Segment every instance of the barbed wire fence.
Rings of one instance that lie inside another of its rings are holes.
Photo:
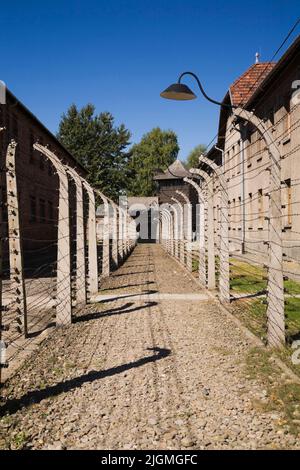
[[[118,267],[135,247],[136,235],[131,224],[132,220],[125,210],[116,204],[98,190],[94,189],[81,175],[79,170],[63,163],[47,145],[37,142],[33,144],[32,151],[40,166],[47,168],[47,173],[51,181],[51,185],[33,179],[20,162],[21,157],[26,162],[32,157],[23,147],[18,154],[18,143],[14,140],[10,140],[4,153],[5,159],[0,169],[1,191],[1,211],[0,226],[1,232],[0,255],[0,318],[1,370],[0,385],[8,374],[2,372],[19,362],[29,354],[32,348],[32,342],[52,326],[61,327],[71,324],[78,311],[88,303],[93,301],[93,296],[98,292],[102,277],[109,276],[112,270]],[[102,234],[97,230],[96,209],[96,199],[97,195],[103,200],[104,216],[102,220]],[[30,189],[32,185],[42,189],[43,197],[37,202]]]
[[[200,158],[199,168],[191,169],[193,178],[187,178],[186,183],[193,185],[199,195],[198,210],[199,215],[197,240],[192,245],[192,263],[197,267],[199,280],[202,285],[210,289],[217,289],[221,302],[231,303],[231,308],[239,310],[249,327],[271,346],[278,346],[291,343],[300,336],[300,179],[295,171],[300,150],[299,131],[300,121],[299,114],[300,104],[296,103],[274,123],[271,119],[258,121],[259,132],[252,128],[247,140],[243,141],[243,151],[236,141],[227,145],[225,163],[219,167],[206,157]],[[161,218],[162,230],[170,240],[164,240],[163,247],[169,247],[178,230],[171,229],[178,223],[174,211],[171,207],[167,215]],[[274,146],[279,153],[278,160],[274,162],[269,151],[270,144]],[[176,257],[176,251],[169,248],[168,252]],[[232,130],[237,125],[232,122]],[[267,135],[270,143],[266,143]]]

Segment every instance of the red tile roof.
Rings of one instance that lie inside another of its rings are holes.
[[[230,91],[232,103],[234,105],[245,105],[250,98],[259,86],[276,64],[277,63],[271,62],[266,62],[262,63],[258,63],[254,64],[242,75],[230,86]]]

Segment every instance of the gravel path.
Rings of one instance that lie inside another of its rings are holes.
[[[135,294],[159,293],[164,294],[199,294],[199,288],[189,275],[157,245],[144,245],[138,246],[122,267],[103,283],[103,294],[115,295],[114,299],[92,305],[76,316],[76,322],[69,327],[57,331],[43,342],[38,352],[7,385],[4,390],[5,400],[3,410],[5,415],[0,422],[0,448],[71,449],[169,449],[300,448],[299,440],[280,425],[282,418],[280,414],[257,407],[255,403],[268,401],[267,391],[259,380],[251,377],[244,371],[247,355],[253,346],[238,327],[212,300],[184,300],[182,295],[173,300],[135,299]]]

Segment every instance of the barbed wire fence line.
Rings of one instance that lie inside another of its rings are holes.
[[[12,139],[7,145],[5,156],[0,172],[2,197],[0,227],[1,232],[0,255],[0,318],[1,372],[21,360],[31,351],[33,341],[51,327],[62,327],[71,324],[76,317],[76,313],[88,303],[93,302],[93,297],[98,292],[102,277],[106,277],[125,260],[136,244],[136,233],[132,226],[132,220],[126,211],[88,183],[77,169],[61,161],[47,145],[35,142],[32,149],[38,157],[40,166],[48,166],[48,172],[52,179],[51,186],[47,185],[46,190],[42,181],[33,181],[19,162],[19,158],[30,159],[31,155],[23,147],[18,151],[18,143]],[[35,199],[30,197],[30,189],[33,184],[44,190],[45,197],[41,199],[38,213]],[[103,201],[104,217],[96,217],[96,199],[99,195]],[[47,224],[46,237],[41,233],[39,225],[35,230],[36,221]],[[24,216],[30,219],[30,237],[23,226]],[[25,214],[25,200],[30,202],[30,207]]]
[[[200,158],[200,168],[190,169],[193,177],[185,180],[196,188],[199,198],[199,212],[197,241],[193,243],[192,254],[193,263],[199,267],[199,281],[208,288],[217,287],[221,301],[230,302],[244,311],[244,316],[248,315],[260,335],[269,345],[277,347],[285,343],[289,344],[300,335],[300,232],[299,228],[300,216],[300,179],[292,169],[300,150],[299,133],[299,103],[290,108],[289,116],[283,115],[275,122],[257,120],[256,125],[259,131],[252,132],[250,139],[246,141],[244,148],[244,159],[241,158],[241,149],[234,143],[226,149],[228,154],[224,165],[217,167],[212,161],[205,157]],[[161,218],[162,231],[172,240],[176,231],[172,233],[172,227],[177,223],[171,208],[167,216]],[[244,197],[241,197],[241,183],[246,186]],[[163,244],[166,248],[171,243],[165,239]],[[258,179],[262,176],[262,183],[258,183]],[[256,311],[250,315],[249,310]]]

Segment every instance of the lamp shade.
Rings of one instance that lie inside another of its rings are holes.
[[[192,100],[196,98],[196,96],[190,89],[187,85],[179,83],[176,83],[171,85],[166,89],[160,93],[160,96],[166,99],[177,100]]]

